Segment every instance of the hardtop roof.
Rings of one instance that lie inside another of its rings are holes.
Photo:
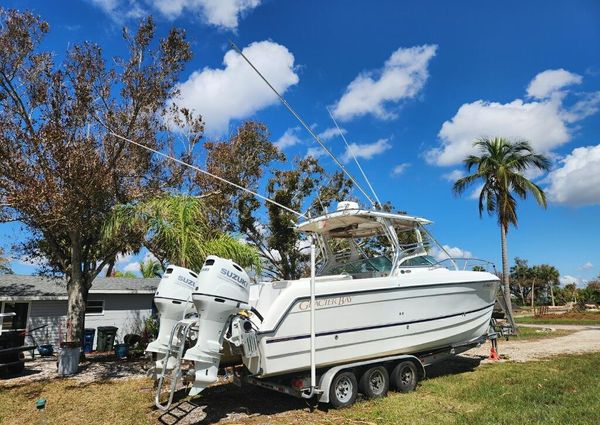
[[[407,215],[360,209],[343,209],[332,213],[328,213],[321,216],[310,219],[296,225],[296,229],[300,232],[315,233],[340,238],[370,237],[382,234],[380,219],[388,219],[398,231],[410,230],[420,225],[424,225],[433,223],[426,219]]]

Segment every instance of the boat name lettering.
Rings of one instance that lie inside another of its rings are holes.
[[[236,283],[244,288],[248,288],[248,282],[241,277],[235,273],[225,268],[221,268],[221,274],[225,276],[230,280]]]
[[[315,304],[316,308],[322,308],[330,306],[340,306],[352,303],[352,296],[340,296],[338,297],[329,298],[321,299],[316,299]],[[305,301],[301,301],[298,306],[299,311],[305,311],[310,309],[311,304],[309,300]]]

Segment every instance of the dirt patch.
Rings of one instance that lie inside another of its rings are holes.
[[[79,373],[73,376],[67,377],[60,377],[57,373],[57,356],[45,357],[38,357],[34,360],[26,361],[25,366],[25,372],[17,376],[9,376],[4,379],[0,379],[0,387],[5,387],[18,386],[29,383],[57,379],[63,379],[71,381],[77,384],[86,384],[111,380],[125,379],[133,377],[144,377],[149,364],[146,360],[133,361],[117,359],[113,354],[98,354],[96,355],[87,356],[86,360],[79,365]]]

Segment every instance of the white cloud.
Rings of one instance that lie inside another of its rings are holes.
[[[484,185],[482,182],[475,187],[469,195],[468,198],[474,200],[478,200]]]
[[[559,277],[559,280],[562,285],[570,284],[575,283],[578,287],[582,282],[580,278],[568,275],[564,275]]]
[[[465,176],[465,172],[461,170],[456,169],[442,175],[442,179],[443,178],[448,181],[453,183],[459,179]]]
[[[402,163],[397,165],[393,168],[392,173],[393,176],[397,176],[403,174],[406,169],[412,165],[409,163]]]
[[[326,153],[324,149],[320,147],[309,147],[307,151],[305,157],[307,157],[311,156],[316,159],[317,159],[326,155]]]
[[[472,258],[472,254],[469,250],[464,250],[458,247],[454,247],[447,245],[443,245],[443,250],[438,247],[439,246],[434,246],[430,249],[430,253],[433,257],[439,261],[444,260],[450,257],[453,258]]]
[[[427,69],[429,62],[436,54],[437,45],[424,45],[408,48],[398,48],[385,63],[383,69],[375,71],[361,72],[348,86],[342,96],[333,108],[333,115],[342,120],[347,120],[364,115],[371,114],[380,119],[390,119],[395,117],[396,113],[390,108],[390,104],[396,104],[402,100],[415,97],[422,89],[429,75]]]
[[[199,71],[193,72],[187,80],[178,86],[182,95],[175,101],[180,105],[195,111],[203,116],[208,134],[223,134],[227,129],[231,120],[247,118],[262,109],[278,102],[276,95],[271,91],[244,60],[241,56],[231,49],[225,54],[223,62],[225,68],[213,69],[207,67]],[[285,93],[288,88],[298,83],[299,77],[294,71],[294,55],[284,46],[271,41],[254,42],[242,51],[281,94]]]
[[[529,89],[538,96],[553,93],[547,98],[528,101],[517,99],[507,103],[503,103],[480,100],[462,105],[451,119],[444,122],[438,134],[441,145],[426,152],[425,157],[428,163],[443,166],[459,164],[466,156],[476,152],[472,142],[481,137],[492,137],[499,136],[511,139],[524,139],[529,141],[535,150],[541,153],[550,153],[553,149],[570,141],[572,137],[572,129],[568,126],[596,112],[600,103],[600,93],[589,93],[581,95],[583,99],[570,106],[565,105],[566,91],[560,91],[566,84],[564,79],[560,83],[558,79],[550,80],[547,73],[545,78],[538,79],[544,72],[534,78]]]
[[[300,129],[298,126],[293,128],[288,128],[284,133],[274,144],[281,150],[291,147],[300,143],[301,139],[297,136]]]
[[[261,0],[91,0],[91,2],[102,10],[117,22],[121,22],[125,19],[132,18],[136,19],[149,13],[148,9],[156,10],[165,18],[172,20],[184,15],[191,16],[201,16],[206,23],[223,29],[236,30],[240,18],[261,4]]]
[[[144,256],[142,260],[142,262],[153,261],[157,262],[159,261],[155,255],[152,253],[153,252],[147,251]]]
[[[149,14],[138,0],[90,0],[92,4],[99,8],[115,22],[121,24],[128,19],[138,19]]]
[[[328,128],[325,130],[319,133],[318,136],[322,141],[326,141],[331,139],[340,135],[340,130],[342,134],[346,134],[348,132],[344,129],[342,127],[339,131],[336,127],[331,127],[333,128]]]
[[[132,262],[130,263],[128,263],[123,269],[123,271],[128,272],[133,272],[135,273],[140,272],[139,262]]]
[[[545,181],[549,185],[546,189],[549,198],[552,202],[574,206],[589,205],[600,204],[600,145],[595,146],[581,147],[575,149],[561,161],[561,166],[549,173]]]
[[[392,147],[387,138],[382,138],[373,143],[369,144],[363,144],[351,143],[346,150],[342,157],[342,162],[347,162],[351,160],[354,155],[357,159],[361,158],[366,160],[370,159],[374,156],[382,153],[388,150]]]
[[[127,264],[131,262],[133,258],[133,254],[131,253],[122,253],[117,255],[115,263],[116,265],[120,265]]]
[[[579,270],[589,270],[593,268],[593,264],[589,261],[583,264],[579,267]]]
[[[561,69],[543,71],[535,76],[528,86],[527,91],[528,96],[540,99],[544,99],[559,91],[564,87],[575,84],[579,84],[583,81],[580,75],[572,73],[561,68]]]

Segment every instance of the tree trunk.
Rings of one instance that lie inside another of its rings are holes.
[[[534,308],[535,308],[534,300],[535,294],[535,280],[536,279],[532,280],[531,293],[531,308],[533,313],[535,314]]]
[[[519,282],[519,287],[520,295],[522,299],[522,304],[525,305],[526,303],[526,301],[524,293],[523,285],[520,283]]]
[[[81,250],[80,235],[76,232],[70,232],[71,242],[71,272],[68,280],[67,287],[68,298],[66,343],[83,343],[83,331],[85,324],[85,311],[88,291],[89,287],[85,277],[81,270]]]
[[[510,290],[509,273],[508,259],[507,246],[506,229],[501,223],[501,240],[502,262],[502,277],[503,291],[506,307],[506,313],[508,317],[508,321],[515,332],[517,332],[517,328],[514,319],[513,315]]]
[[[551,281],[550,286],[551,303],[551,304],[554,308],[555,304],[555,301],[553,289],[553,284]]]
[[[115,263],[115,260],[113,260],[108,263],[108,265],[106,275],[106,277],[113,277],[113,271]]]

